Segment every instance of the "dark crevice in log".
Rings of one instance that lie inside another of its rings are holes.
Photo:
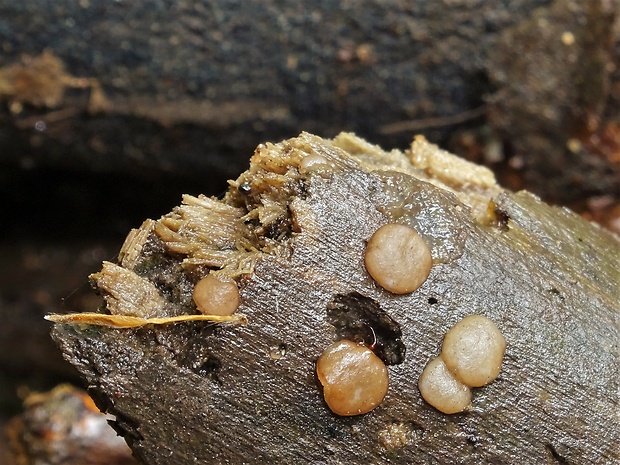
[[[388,365],[393,365],[403,363],[406,353],[406,348],[401,339],[402,333],[399,324],[383,311],[375,300],[355,292],[347,295],[336,295],[332,301],[327,305],[328,320],[336,329],[338,338],[351,340],[368,346]]]
[[[550,455],[550,464],[566,465],[570,465],[571,462],[567,461],[563,456],[559,454],[551,443],[545,445],[546,449]]]

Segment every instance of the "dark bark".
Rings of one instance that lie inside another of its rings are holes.
[[[195,262],[199,257],[213,257],[211,266],[236,275],[243,301],[239,312],[248,317],[247,325],[213,325],[192,323],[124,330],[85,325],[56,325],[52,333],[67,359],[81,372],[98,406],[116,416],[115,428],[124,436],[138,458],[147,464],[226,463],[381,463],[529,463],[610,464],[620,460],[618,421],[619,324],[617,256],[620,252],[618,239],[567,211],[550,207],[526,192],[514,194],[498,187],[488,172],[454,158],[419,140],[411,151],[416,169],[400,154],[386,154],[351,137],[340,137],[332,142],[305,135],[278,145],[258,148],[250,169],[237,180],[252,185],[249,194],[232,189],[222,203],[242,209],[217,213],[213,201],[190,220],[189,209],[179,208],[167,218],[186,224],[177,236],[171,235],[165,219],[147,225],[148,238],[133,242],[137,255],[124,248],[120,264],[156,286],[172,305],[171,314],[192,312],[192,284],[206,269]],[[500,377],[489,386],[475,389],[472,412],[446,416],[423,402],[416,385],[423,366],[439,351],[444,333],[463,316],[478,313],[491,317],[507,338],[507,350]],[[389,392],[382,405],[368,414],[355,417],[335,417],[324,403],[313,365],[323,350],[340,336],[348,320],[335,318],[333,312],[345,305],[375,328],[392,360]],[[394,220],[414,226],[431,246],[435,263],[428,281],[413,294],[397,296],[377,287],[362,265],[365,242],[382,223]],[[298,172],[299,160],[310,153],[324,156],[332,167],[305,174]],[[237,215],[248,211],[262,213],[239,223]],[[220,236],[194,234],[222,227]],[[239,251],[249,240],[259,252]],[[400,331],[402,347],[395,343],[395,323]],[[239,224],[232,233],[221,225]],[[239,272],[240,262],[254,266]]]
[[[320,2],[309,10],[278,1],[255,3],[167,1],[101,3],[67,0],[52,2],[0,0],[0,193],[5,221],[0,232],[0,317],[0,406],[14,411],[17,386],[25,384],[42,390],[71,376],[43,336],[49,327],[39,317],[58,308],[87,309],[78,290],[103,246],[105,258],[112,258],[126,231],[146,217],[158,217],[178,201],[181,192],[217,194],[246,166],[247,156],[260,140],[278,140],[307,129],[328,136],[347,128],[385,146],[406,146],[417,131],[478,162],[492,164],[505,184],[515,188],[525,186],[551,200],[594,212],[594,218],[611,228],[620,229],[618,195],[619,88],[617,0],[582,2],[527,0],[507,2],[356,2]],[[561,39],[564,32],[572,33],[575,42],[567,47]],[[584,116],[597,127],[581,126]],[[32,60],[47,51],[48,61]],[[16,68],[27,78],[14,80]],[[551,93],[540,92],[552,81]]]
[[[620,3],[560,1],[547,8],[534,11],[529,19],[502,32],[495,46],[490,52],[488,68],[491,80],[499,89],[491,99],[489,122],[509,145],[512,152],[526,166],[522,167],[524,187],[538,186],[536,191],[549,201],[566,204],[591,196],[605,194],[620,198],[620,121],[618,114],[620,95],[617,67],[609,65],[620,61],[620,38],[614,28]]]
[[[89,90],[69,92],[65,100],[52,101],[68,112],[50,116],[46,131],[38,135],[32,131],[36,118],[26,118],[29,112],[6,117],[25,130],[20,139],[30,146],[29,138],[44,139],[36,163],[110,170],[162,169],[190,173],[196,169],[232,177],[245,168],[245,154],[259,142],[295,135],[302,129],[332,136],[343,130],[353,130],[376,141],[407,146],[411,131],[382,138],[379,129],[385,124],[418,118],[459,114],[481,104],[486,84],[483,66],[491,42],[501,30],[519,23],[535,8],[550,3],[543,0],[524,0],[487,6],[471,0],[453,8],[434,2],[323,2],[310,8],[276,0],[258,4],[217,1],[205,5],[197,1],[99,4],[91,1],[85,8],[75,1],[66,0],[47,5],[34,1],[0,3],[0,17],[4,18],[0,32],[4,50],[0,65],[13,65],[24,54],[36,56],[47,50],[57,56],[69,75],[97,80],[109,103],[102,113],[87,118]],[[19,96],[7,95],[9,102]],[[45,112],[38,118],[46,122]]]
[[[185,176],[187,182],[216,182],[236,175],[246,164],[245,155],[261,140],[280,140],[305,130],[329,137],[348,129],[385,146],[407,147],[412,133],[422,130],[431,141],[445,142],[456,127],[487,135],[480,152],[490,143],[505,144],[504,161],[514,156],[525,160],[523,177],[527,187],[557,202],[570,202],[587,195],[620,194],[613,181],[618,177],[617,147],[618,77],[613,65],[618,61],[618,35],[614,24],[617,2],[524,0],[508,2],[462,2],[448,5],[436,2],[323,2],[308,8],[275,0],[259,3],[169,1],[100,3],[65,0],[43,5],[34,0],[20,2],[0,1],[0,98],[6,102],[1,111],[0,146],[6,164],[121,173],[138,176]],[[7,70],[19,65],[25,54],[38,57],[45,51],[56,59],[41,65],[31,59],[23,63],[34,75],[16,80]],[[484,102],[493,97],[489,124],[493,130],[489,141]],[[565,149],[568,139],[580,141],[583,146],[572,151]],[[558,179],[557,183],[540,182],[540,172]],[[571,34],[571,44],[562,43],[562,34]]]

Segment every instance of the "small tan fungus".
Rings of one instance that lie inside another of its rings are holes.
[[[238,308],[240,301],[239,291],[237,285],[233,280],[217,277],[212,274],[209,274],[198,282],[195,287],[193,293],[193,299],[198,309],[202,314],[211,315],[227,316],[233,314]]]
[[[329,168],[329,164],[328,160],[324,157],[320,155],[315,154],[311,154],[306,156],[301,160],[299,168],[302,174],[309,173],[316,170]]]
[[[325,400],[329,407],[336,415],[349,416],[367,413],[379,405],[387,393],[389,382],[387,368],[381,359],[366,347],[348,340],[342,340],[329,346],[318,359],[316,366],[317,376],[323,387]]]
[[[460,382],[447,368],[441,356],[431,359],[419,377],[418,387],[422,396],[425,401],[440,411],[447,414],[452,414],[461,412],[467,409],[471,403],[471,392],[469,387]]]
[[[365,264],[368,272],[379,285],[392,293],[399,294],[411,293],[420,287],[428,277],[432,264],[432,258],[430,250],[426,243],[413,228],[405,225],[391,223],[380,227],[372,236],[368,242],[365,254]]]
[[[449,370],[462,382],[471,387],[483,386],[493,381],[499,374],[506,346],[505,338],[495,324],[485,316],[479,315],[471,315],[464,318],[447,332],[444,339],[441,356]]]

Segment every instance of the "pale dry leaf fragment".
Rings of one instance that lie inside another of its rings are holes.
[[[50,314],[45,316],[46,320],[56,323],[71,324],[85,324],[89,325],[110,327],[120,329],[134,328],[152,324],[157,325],[191,321],[207,321],[215,323],[228,323],[247,324],[247,318],[243,315],[238,314],[230,316],[204,315],[182,315],[173,317],[153,318],[144,318],[120,315],[111,315],[85,312],[87,313],[59,314]]]

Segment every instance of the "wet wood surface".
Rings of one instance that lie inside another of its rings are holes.
[[[234,223],[237,209],[258,213],[240,224],[235,245],[206,236],[202,251],[188,246],[184,254],[170,250],[202,241],[188,225],[173,240],[157,226],[131,253],[120,254],[125,267],[155,284],[176,313],[191,312],[191,283],[211,265],[197,264],[200,256],[220,261],[219,269],[235,272],[243,300],[239,312],[248,318],[247,325],[191,323],[123,330],[87,325],[56,325],[52,334],[65,356],[80,372],[98,406],[116,417],[114,428],[123,435],[139,460],[147,464],[229,463],[437,463],[471,464],[488,463],[610,464],[620,460],[618,421],[619,358],[618,239],[566,210],[549,207],[527,192],[513,194],[498,187],[490,173],[458,160],[421,140],[408,152],[388,154],[349,135],[329,141],[306,135],[278,144],[258,147],[250,168],[231,187],[222,207]],[[496,323],[508,342],[500,378],[488,386],[474,389],[472,411],[447,416],[423,402],[416,380],[429,359],[439,353],[443,336],[462,316],[483,313]],[[387,352],[390,387],[384,402],[367,415],[338,417],[325,405],[313,366],[322,351],[359,322],[374,328]],[[430,246],[435,261],[428,280],[412,294],[394,295],[378,287],[362,264],[365,243],[376,229],[390,220],[414,226]],[[308,155],[319,155],[327,161],[326,167],[307,173],[300,163]],[[204,201],[205,229],[215,224],[214,204]],[[252,237],[257,250],[237,246]],[[181,208],[169,218],[187,218]],[[237,187],[248,182],[251,190]]]

